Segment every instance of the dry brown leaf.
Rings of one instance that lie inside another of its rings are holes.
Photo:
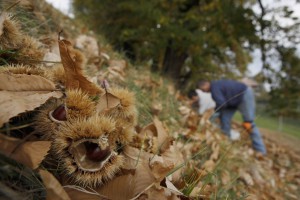
[[[146,136],[151,138],[153,139],[151,139],[153,143],[152,148],[155,153],[162,153],[168,149],[172,143],[174,139],[174,138],[169,136],[163,126],[162,122],[156,117],[154,117],[153,121],[154,122],[149,124],[142,129],[140,134],[142,138],[143,137]]]
[[[127,66],[127,64],[125,60],[110,60],[109,63],[109,67],[119,68],[122,72]]]
[[[93,96],[95,96],[102,93],[101,89],[99,88],[91,82],[85,77],[84,76],[82,71],[83,59],[83,55],[78,51],[73,49],[72,45],[69,41],[65,40],[60,40],[58,41],[59,45],[60,55],[65,72],[66,76],[66,88],[73,89],[77,89],[79,88]]]
[[[99,189],[97,189],[97,191],[101,196],[105,196],[109,199],[127,200],[133,198],[135,194],[134,195],[136,185],[135,181],[136,179],[134,175],[129,174],[123,176],[117,177],[101,188]]]
[[[84,50],[85,55],[89,58],[96,57],[99,55],[99,50],[97,42],[97,40],[93,37],[85,35],[79,35],[76,39],[75,43],[75,47],[81,50]]]
[[[0,108],[1,112],[0,117],[0,127],[5,123],[9,121],[9,119],[19,114],[24,112],[33,110],[38,107],[42,104],[46,102],[49,98],[54,97],[58,98],[62,96],[62,93],[58,91],[50,92],[29,92],[31,91],[22,92],[0,91]]]
[[[0,134],[0,151],[6,155],[10,155],[17,145],[19,144],[20,140],[16,138],[9,137],[2,134]]]
[[[101,112],[118,106],[119,104],[120,106],[120,99],[110,93],[106,93],[104,94],[100,97],[98,102],[97,105],[97,112]]]
[[[172,191],[172,193],[174,193],[178,195],[183,195],[183,193],[178,190],[168,178],[168,176],[165,180],[166,187]]]
[[[180,200],[180,198],[178,197],[167,188],[166,188],[159,186],[155,185],[143,193],[139,199],[156,200]]]
[[[130,146],[125,146],[123,152],[125,158],[125,162],[123,168],[126,169],[136,169],[137,165],[141,163],[141,158],[142,154],[141,150]]]
[[[239,169],[239,175],[240,177],[247,185],[252,186],[254,185],[254,182],[251,175],[243,170],[244,169]]]
[[[222,170],[221,175],[221,180],[223,185],[227,185],[230,181],[231,180],[230,173],[226,170]]]
[[[212,160],[208,160],[203,164],[202,168],[209,172],[212,172],[214,170],[215,166],[215,162]]]
[[[173,144],[170,148],[165,151],[162,155],[163,159],[168,162],[172,162],[174,165],[174,167],[177,167],[183,164],[184,164],[185,160],[184,160],[182,152],[174,145]],[[179,168],[178,170],[173,173],[172,174],[172,181],[176,182],[176,181],[180,180],[182,175],[181,175],[183,168]]]
[[[34,141],[32,142],[27,142],[23,144],[19,147],[17,149],[12,155],[12,158],[16,160],[33,169],[35,169],[38,167],[45,157],[50,149],[51,143],[50,141]]]
[[[19,74],[5,73],[1,73],[0,76],[0,90],[15,91],[54,91],[55,87],[54,83],[47,79],[43,77],[36,75]]]
[[[49,172],[45,170],[39,170],[39,174],[40,174],[47,192],[46,200],[70,200],[70,198],[62,186],[56,178]]]
[[[157,179],[155,180],[159,181],[163,180],[166,176],[174,167],[174,163],[172,162],[166,161],[160,156],[155,155],[151,160],[150,162],[150,166],[153,176]]]
[[[72,200],[112,200],[100,195],[95,191],[88,190],[86,189],[71,185],[67,185],[69,186],[64,186],[64,188],[66,192],[70,198]]]
[[[19,162],[31,168],[32,169],[36,169],[40,164],[47,154],[49,150],[51,145],[51,141],[34,141],[26,142],[22,143],[22,141],[18,139],[5,136],[0,134],[0,151],[7,156],[9,156],[18,162]]]
[[[216,162],[217,158],[218,160],[220,147],[219,144],[216,142],[215,141],[212,145],[212,149],[213,153],[211,155],[209,159],[211,160],[215,160]]]

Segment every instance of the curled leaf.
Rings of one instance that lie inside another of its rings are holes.
[[[54,97],[58,98],[62,96],[62,93],[58,91],[50,92],[18,92],[4,91],[0,91],[0,111],[1,109],[0,118],[0,127],[5,123],[9,121],[9,119],[19,114],[24,112],[33,110],[38,107],[42,104],[46,102],[49,98]]]
[[[99,112],[99,113],[108,109],[114,108],[115,107],[119,105],[120,105],[120,99],[112,94],[110,93],[106,93],[104,94],[100,97],[98,102],[97,105],[97,112]]]
[[[92,96],[96,96],[101,93],[103,91],[91,82],[85,77],[84,76],[82,71],[83,59],[83,55],[78,51],[74,49],[73,49],[72,45],[69,41],[65,40],[60,40],[58,41],[59,45],[60,54],[66,77],[66,88],[73,89],[77,89],[79,88],[88,93]]]

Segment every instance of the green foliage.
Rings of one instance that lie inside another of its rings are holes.
[[[246,1],[238,1],[228,0],[224,1],[216,0],[177,0],[171,1],[165,0],[161,1],[157,0],[150,1],[142,0],[138,1],[128,0],[123,1],[109,0],[97,1],[87,0],[74,0],[73,3],[76,16],[81,18],[95,30],[99,31],[105,35],[113,45],[125,51],[126,55],[136,61],[143,61],[152,60],[158,70],[174,78],[178,78],[183,72],[183,67],[189,59],[189,67],[192,71],[192,78],[197,79],[213,73],[219,76],[229,76],[237,70],[243,73],[249,60],[247,49],[243,47],[244,42],[251,44],[258,41],[251,18],[253,14],[252,10],[245,7]]]
[[[300,85],[300,58],[295,54],[296,49],[292,48],[278,47],[277,50],[281,58],[281,67],[282,69],[279,75],[278,81],[278,85],[275,86],[270,93],[271,98],[270,99],[270,108],[273,114],[283,116],[300,117],[300,87],[296,87]]]

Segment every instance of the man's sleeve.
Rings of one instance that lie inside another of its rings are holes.
[[[215,110],[219,110],[226,107],[226,100],[223,93],[222,94],[221,87],[217,85],[213,86],[215,87],[211,87],[211,93],[213,98],[216,103],[216,105]]]

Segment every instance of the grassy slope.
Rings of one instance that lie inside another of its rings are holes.
[[[273,131],[280,132],[284,134],[286,133],[287,134],[291,136],[296,137],[300,139],[300,124],[295,124],[288,122],[283,122],[282,129],[281,131],[279,130],[278,119],[277,119],[273,117],[261,115],[257,115],[256,118],[256,123],[259,127],[266,128]],[[240,122],[242,121],[242,117],[240,113],[237,112],[234,117],[234,119]]]

